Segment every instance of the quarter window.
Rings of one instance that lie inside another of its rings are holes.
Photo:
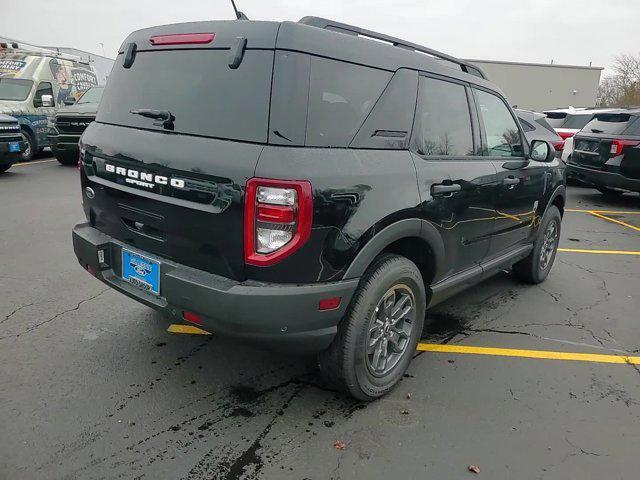
[[[414,131],[413,147],[418,154],[429,156],[467,156],[474,155],[473,140],[470,112],[465,87],[461,85],[427,77],[420,77],[419,92]]]
[[[486,142],[484,149],[484,155],[504,157],[519,157],[523,156],[522,140],[517,124],[503,100],[497,96],[480,90],[476,90],[476,97],[479,111],[484,127]]]

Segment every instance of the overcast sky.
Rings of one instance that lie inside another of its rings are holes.
[[[615,56],[624,53],[640,55],[640,0],[449,0],[236,0],[237,5],[250,19],[271,20],[297,20],[306,15],[322,16],[400,37],[464,58],[533,62],[587,65],[610,67]],[[230,0],[87,0],[83,1],[61,0],[0,0],[0,35],[39,45],[73,47],[99,54],[103,52],[112,59],[124,38],[133,30],[154,25],[201,20],[234,18]]]

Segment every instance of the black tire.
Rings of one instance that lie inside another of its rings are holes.
[[[619,197],[624,193],[624,191],[610,188],[602,186],[596,186],[596,188],[599,192],[605,196],[614,198]]]
[[[513,265],[513,274],[520,280],[526,283],[535,284],[543,282],[547,277],[553,265],[557,251],[561,232],[561,216],[559,210],[555,205],[550,205],[544,215],[539,228],[537,237],[534,243],[534,247],[529,256]],[[551,228],[555,229],[552,244],[550,244],[547,235]],[[543,248],[546,252],[543,258]]]
[[[61,165],[68,166],[73,166],[77,165],[78,161],[78,159],[77,155],[72,155],[58,154],[57,153],[56,158]]]
[[[319,355],[320,370],[335,386],[361,401],[370,401],[382,396],[391,390],[402,377],[413,357],[422,332],[426,305],[426,295],[423,279],[417,266],[405,257],[389,254],[378,256],[363,277],[344,318],[339,326],[337,335],[330,347]],[[412,309],[404,316],[396,315],[397,320],[393,326],[394,316],[386,317],[386,322],[380,317],[396,308],[406,312],[410,301]],[[371,335],[379,341],[373,341],[372,351],[367,353],[367,345]],[[378,355],[376,365],[381,368],[378,372],[372,364]],[[393,301],[390,309],[385,308]],[[384,301],[381,311],[379,305]]]
[[[6,172],[12,165],[10,164],[8,165],[0,165],[0,175]]]
[[[36,147],[34,139],[30,133],[25,130],[22,130],[23,139],[27,142],[27,146],[25,150],[21,155],[22,161],[30,161],[33,159],[36,152]]]

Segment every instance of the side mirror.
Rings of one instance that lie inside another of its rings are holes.
[[[554,160],[555,156],[555,148],[548,141],[538,140],[532,140],[530,147],[530,158],[535,161],[544,162],[550,162]]]
[[[76,100],[72,97],[68,97],[64,99],[63,103],[68,106],[72,105],[76,103]]]
[[[41,100],[43,108],[44,107],[53,107],[54,105],[53,96],[51,95],[42,95]]]

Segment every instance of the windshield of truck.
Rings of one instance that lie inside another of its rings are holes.
[[[4,78],[0,78],[0,100],[23,101],[27,99],[33,85],[33,81],[31,80]]]
[[[94,103],[99,103],[102,97],[104,89],[103,87],[92,87],[83,94],[77,102],[77,104]]]
[[[98,122],[137,128],[165,131],[163,122],[130,112],[137,111],[154,110],[169,113],[174,119],[171,126],[176,133],[180,133],[254,142],[267,142],[269,106],[274,52],[262,50],[247,50],[239,67],[235,70],[229,67],[229,50],[195,49],[191,50],[138,51],[130,68],[124,68],[122,53],[117,58],[104,93],[97,116]]]

